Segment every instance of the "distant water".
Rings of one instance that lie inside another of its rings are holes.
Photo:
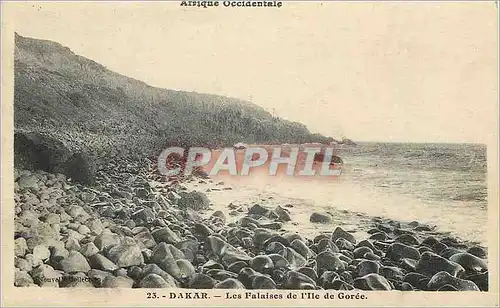
[[[487,220],[486,146],[474,144],[427,144],[393,143],[362,143],[355,147],[344,147],[337,149],[336,153],[344,160],[343,173],[338,179],[325,180],[303,179],[295,177],[284,177],[276,179],[263,175],[256,176],[253,180],[238,181],[232,184],[257,193],[262,191],[297,200],[305,200],[304,214],[331,209],[352,211],[370,216],[376,216],[407,221],[415,220],[437,226],[437,231],[447,233],[465,240],[488,246],[486,240]]]
[[[339,155],[344,159],[347,167],[343,177],[359,184],[389,189],[394,193],[409,195],[420,200],[428,202],[438,201],[447,203],[462,202],[475,209],[486,209],[487,204],[486,163],[486,146],[475,144],[425,144],[403,143],[363,143],[356,147],[344,148],[338,150]]]

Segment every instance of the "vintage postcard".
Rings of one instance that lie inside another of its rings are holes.
[[[498,6],[496,1],[395,1],[223,1],[73,1],[2,1],[2,76],[1,279],[2,307],[212,307],[422,307],[426,306],[499,307],[498,278],[498,63]]]

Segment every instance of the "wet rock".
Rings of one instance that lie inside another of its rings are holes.
[[[88,276],[91,280],[92,281],[94,286],[97,287],[102,287],[104,280],[107,276],[112,276],[112,274],[108,272],[103,271],[101,270],[93,269],[88,272]]]
[[[363,290],[392,290],[391,286],[387,280],[387,279],[380,275],[373,273],[356,279],[355,278],[353,286],[356,288]]]
[[[378,274],[380,269],[380,267],[378,263],[373,261],[366,260],[362,260],[356,267],[356,271],[355,272],[358,277],[362,277],[366,275],[374,273],[374,274]]]
[[[142,247],[149,248],[149,249],[155,247],[157,243],[156,242],[150,232],[146,230],[137,234],[134,236],[134,240],[142,246]]]
[[[432,276],[437,273],[443,271],[447,272],[453,276],[455,276],[459,273],[464,271],[464,268],[460,265],[456,263],[447,260],[440,256],[430,252],[426,252],[422,254],[422,255],[419,261],[416,266],[415,270],[419,273],[421,273],[428,276]]]
[[[121,240],[120,241],[120,236],[111,232],[110,230],[105,230],[107,231],[103,231],[100,235],[95,238],[94,243],[97,248],[101,251],[108,249],[112,247],[120,244]]]
[[[420,243],[418,239],[413,235],[409,234],[402,234],[395,239],[395,242],[397,242],[410,246],[415,245],[419,245]]]
[[[45,287],[58,287],[58,281],[62,278],[62,273],[53,269],[50,265],[43,264],[33,269],[30,274],[36,284]]]
[[[200,223],[196,223],[194,226],[194,233],[200,237],[201,238],[205,238],[213,234],[214,232],[213,230],[209,228],[206,224]]]
[[[277,286],[273,279],[267,276],[261,275],[255,275],[252,280],[252,289],[260,290],[265,289],[277,289]]]
[[[431,237],[428,237],[423,240],[421,244],[431,248],[437,243],[439,242],[435,237],[429,236]]]
[[[250,260],[250,266],[255,270],[258,272],[263,273],[267,273],[274,268],[274,264],[273,262],[268,256],[264,255],[259,255]]]
[[[289,271],[285,277],[283,284],[283,288],[286,289],[296,290],[303,289],[309,289],[309,285],[315,287],[316,285],[315,281],[306,275],[299,272],[293,271]]]
[[[228,270],[234,273],[238,274],[243,268],[248,267],[248,263],[244,261],[237,261],[228,266]],[[221,267],[223,268],[222,264]]]
[[[420,254],[418,250],[414,248],[404,244],[398,243],[392,243],[386,253],[387,258],[388,257],[394,261],[398,261],[402,259],[402,258],[406,258],[418,260],[420,258]]]
[[[89,257],[89,263],[91,267],[91,268],[106,271],[111,272],[119,268],[117,265],[107,258],[102,255],[97,253]]]
[[[314,254],[305,243],[300,240],[296,239],[290,245],[292,249],[293,249],[307,259],[313,256]]]
[[[485,259],[487,255],[486,254],[485,250],[480,247],[474,246],[467,250],[467,252],[478,257],[482,259]]]
[[[25,239],[21,237],[22,238],[19,238],[15,239],[14,244],[15,244],[14,248],[14,252],[15,256],[22,257],[24,257],[27,251],[28,251],[28,247]]]
[[[280,206],[279,206],[277,207],[276,207],[275,211],[278,216],[278,218],[279,220],[284,222],[291,221],[291,218],[288,210]]]
[[[15,267],[22,271],[24,271],[28,272],[32,270],[32,262],[20,257],[15,257],[14,262]]]
[[[464,278],[473,282],[478,286],[481,291],[488,291],[489,287],[488,280],[489,280],[488,276],[488,272],[483,272],[483,273],[468,275],[468,276]]]
[[[32,278],[27,272],[23,271],[15,271],[14,284],[14,286],[19,287],[26,287],[31,285],[35,283],[34,282]]]
[[[272,235],[271,237],[267,239],[264,243],[264,246],[268,246],[270,243],[277,242],[281,243],[284,246],[290,246],[291,244],[287,239],[282,236],[278,235]]]
[[[104,288],[132,288],[134,282],[131,278],[122,276],[106,276],[103,281],[102,286]]]
[[[355,245],[356,243],[355,236],[350,233],[344,230],[340,227],[337,227],[332,234],[331,237],[332,242],[336,243],[337,245],[336,241],[340,238],[342,238],[346,240]]]
[[[168,227],[163,227],[163,228],[156,230],[151,233],[155,241],[159,243],[164,242],[168,244],[174,244],[174,245],[180,242],[181,240],[178,235],[174,232]]]
[[[405,275],[402,269],[399,268],[394,266],[382,266],[379,271],[379,274],[390,280],[395,280],[402,281]]]
[[[115,246],[110,249],[107,255],[108,258],[120,267],[128,267],[136,265],[141,265],[145,262],[140,248],[137,245],[121,244],[116,246]]]
[[[448,259],[451,261],[460,264],[465,270],[470,271],[474,271],[479,272],[483,270],[487,270],[487,264],[484,260],[469,253],[458,253],[453,255]]]
[[[215,284],[214,287],[214,289],[245,289],[244,285],[240,282],[237,280],[233,278],[228,278],[224,280]]]
[[[35,264],[39,263],[43,263],[43,262],[48,260],[50,256],[50,252],[46,245],[37,245],[33,250],[33,254],[32,252],[33,257],[33,261]]]
[[[160,276],[170,285],[176,285],[175,279],[169,274],[160,268],[158,265],[154,264],[147,264],[143,267],[143,271],[142,273],[143,277],[147,276],[149,274],[156,274]]]
[[[84,273],[88,272],[91,268],[85,257],[84,257],[80,252],[72,250],[74,251],[70,251],[68,257],[60,261],[60,269],[67,273],[83,272]]]
[[[384,241],[388,239],[388,235],[385,232],[381,231],[373,234],[368,238],[372,240]]]
[[[311,214],[310,218],[310,222],[315,223],[324,223],[322,224],[330,223],[332,219],[330,215],[328,214],[324,214],[315,212]]]
[[[480,291],[479,287],[473,282],[468,280],[464,280],[453,276],[449,274],[449,273],[445,271],[441,271],[433,275],[427,285],[427,290],[437,290],[442,287],[446,285],[451,285],[460,291]]]
[[[419,289],[421,290],[426,289],[427,285],[427,284],[430,280],[430,278],[422,274],[417,273],[413,272],[410,272],[404,276],[403,281],[408,283],[414,287],[415,289]]]

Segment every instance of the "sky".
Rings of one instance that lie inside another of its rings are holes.
[[[484,142],[495,134],[497,126],[497,70],[496,9],[494,3],[452,2],[390,3],[375,2],[325,3],[284,2],[282,8],[183,8],[176,1],[167,3],[42,3],[9,3],[8,12],[13,14],[14,28],[20,35],[57,41],[81,55],[96,61],[117,72],[159,87],[224,95],[250,100],[281,117],[306,124],[311,131],[338,138],[345,137],[361,141],[432,142]]]

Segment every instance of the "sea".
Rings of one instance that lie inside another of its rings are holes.
[[[339,218],[334,223],[353,225],[362,217],[379,217],[403,221],[416,221],[436,227],[436,231],[487,247],[488,205],[486,146],[478,144],[402,143],[370,143],[366,142],[353,146],[337,146],[334,153],[343,159],[342,175],[332,180],[290,177],[282,177],[278,179],[261,175],[250,180],[234,181],[235,177],[222,179],[234,186],[233,200],[258,198],[262,201],[267,198],[275,200],[275,204],[282,204],[286,200],[296,206],[291,210],[304,228],[318,228],[308,224],[308,217],[314,211],[326,211]],[[350,216],[345,213],[357,213]],[[226,197],[223,202],[230,202]]]

